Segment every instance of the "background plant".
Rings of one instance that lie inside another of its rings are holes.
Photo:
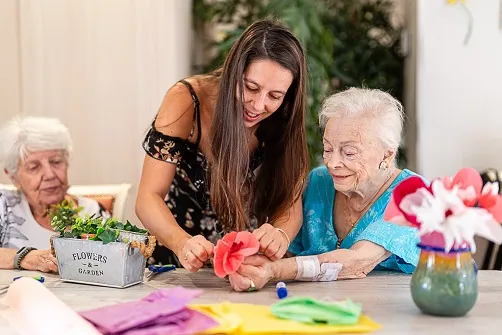
[[[334,91],[341,90],[351,86],[362,86],[381,89],[388,91],[401,101],[403,100],[403,58],[400,52],[401,27],[392,24],[393,0],[205,0],[193,0],[194,28],[203,41],[207,40],[206,32],[216,25],[223,31],[223,36],[218,35],[209,39],[209,47],[212,47],[212,57],[204,66],[195,68],[195,72],[205,72],[221,66],[231,46],[245,28],[255,20],[266,17],[276,17],[285,23],[302,42],[306,50],[309,74],[308,83],[308,107],[306,124],[307,138],[311,165],[316,166],[321,162],[322,149],[321,132],[318,126],[317,116],[323,99]],[[404,151],[400,151],[399,164],[405,166]]]

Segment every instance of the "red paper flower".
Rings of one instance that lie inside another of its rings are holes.
[[[409,223],[414,226],[419,227],[420,225],[415,215],[413,215],[411,210],[405,210],[400,206],[403,198],[412,194],[417,194],[417,200],[419,200],[419,194],[416,193],[416,191],[422,188],[431,193],[433,192],[430,189],[425,183],[422,178],[417,176],[413,176],[404,180],[397,185],[393,192],[393,198],[395,205]],[[395,208],[388,208],[388,211],[394,209],[395,212]]]
[[[400,224],[404,222],[417,227],[422,244],[432,246],[443,247],[447,251],[454,247],[456,248],[470,246],[473,253],[475,251],[474,235],[478,235],[498,244],[502,244],[502,198],[499,194],[499,185],[495,183],[488,183],[482,187],[482,180],[478,172],[471,168],[463,168],[452,178],[434,179],[428,187],[420,177],[411,177],[401,182],[393,191],[393,198],[385,211],[385,219]]]
[[[498,184],[494,183],[487,183],[483,188],[479,197],[478,203],[479,207],[486,209],[494,218],[494,219],[500,223],[502,223],[502,198],[499,194],[499,189]]]
[[[252,233],[245,231],[240,232],[232,232],[227,234],[221,239],[217,243],[214,254],[214,269],[215,273],[218,277],[222,278],[237,271],[245,257],[253,255],[258,252],[260,244],[256,237]]]

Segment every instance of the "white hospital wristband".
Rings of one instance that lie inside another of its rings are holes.
[[[323,263],[321,266],[321,270],[319,275],[315,278],[314,277],[314,281],[333,281],[337,280],[338,276],[338,275],[342,269],[343,265],[340,263]]]

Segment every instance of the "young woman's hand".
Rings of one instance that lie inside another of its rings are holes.
[[[191,272],[196,272],[203,267],[206,262],[213,256],[215,246],[210,242],[202,235],[197,235],[192,237],[185,240],[181,247],[179,252],[175,252],[184,268]]]
[[[256,237],[260,243],[260,247],[259,251],[273,261],[277,260],[283,257],[287,251],[288,247],[288,240],[284,232],[267,223],[265,223],[260,227],[252,232]]]

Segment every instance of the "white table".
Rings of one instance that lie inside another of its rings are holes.
[[[362,279],[324,283],[287,283],[289,296],[306,295],[317,298],[328,298],[332,300],[341,300],[348,297],[356,302],[363,303],[363,312],[384,327],[380,330],[373,334],[454,334],[500,334],[502,330],[502,271],[479,271],[479,296],[476,305],[467,316],[459,318],[432,317],[421,314],[412,301],[409,286],[411,276],[394,273],[376,273]],[[193,273],[182,270],[157,275],[150,281],[125,289],[117,289],[60,282],[58,275],[41,274],[47,279],[45,285],[58,297],[75,310],[85,310],[126,301],[139,299],[159,288],[181,285],[187,288],[201,288],[205,293],[193,303],[210,303],[224,301],[264,304],[271,304],[278,301],[273,283],[259,292],[239,293],[231,291],[228,283],[218,278],[209,270]],[[0,286],[10,283],[15,276],[41,275],[37,273],[0,270]],[[16,335],[5,320],[0,319],[0,335]]]

